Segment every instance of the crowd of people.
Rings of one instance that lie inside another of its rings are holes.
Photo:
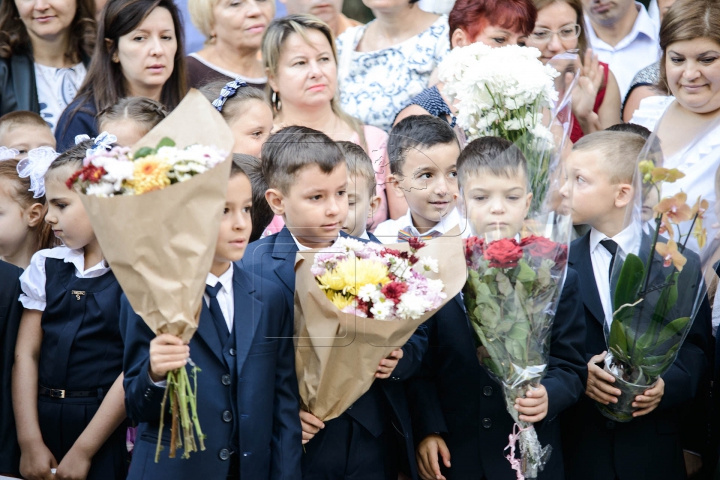
[[[504,155],[513,143],[491,136],[468,141],[454,101],[437,72],[449,51],[480,43],[493,48],[515,45],[537,48],[543,65],[564,54],[577,55],[566,147],[561,153],[565,182],[558,195],[576,228],[552,334],[548,371],[542,382],[514,405],[521,421],[535,423],[542,445],[552,445],[552,454],[538,478],[611,480],[713,478],[718,462],[720,404],[713,389],[719,299],[709,287],[673,365],[657,383],[636,397],[632,422],[608,421],[595,406],[617,402],[620,392],[601,365],[607,353],[606,332],[613,317],[610,288],[616,249],[629,253],[638,237],[625,227],[639,158],[661,138],[665,167],[683,172],[662,194],[706,199],[705,228],[717,230],[720,171],[720,5],[714,0],[653,0],[651,10],[633,0],[457,0],[453,3],[410,0],[362,0],[376,18],[366,25],[343,15],[341,0],[190,0],[1,0],[0,17],[0,478],[54,479],[413,479],[509,480],[517,477],[505,449],[514,425],[499,385],[482,367],[460,294],[417,330],[408,342],[378,364],[374,385],[342,415],[325,423],[300,407],[292,341],[296,251],[329,246],[341,235],[379,243],[436,238],[460,226],[463,236],[484,235],[492,217],[515,238],[530,205],[526,159]],[[201,313],[218,331],[210,342],[201,332],[187,344],[170,334],[155,335],[130,306],[104,257],[79,194],[65,183],[82,165],[88,149],[133,146],[176,108],[191,88],[197,89],[220,114],[232,132],[233,156],[225,210]],[[156,445],[170,446],[169,429],[158,435],[167,373],[194,361],[202,365],[200,411],[207,448],[188,459],[155,457]],[[189,21],[205,40],[195,49],[185,40]]]

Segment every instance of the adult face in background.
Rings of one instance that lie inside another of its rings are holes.
[[[275,12],[274,2],[270,0],[217,0],[212,9],[212,21],[210,31],[211,40],[215,45],[240,51],[249,51],[256,52],[260,49],[263,35]]]
[[[524,44],[528,34],[532,31],[537,15],[536,9],[531,0],[457,0],[449,16],[448,21],[451,33],[450,39],[452,48],[465,46],[478,42],[482,43],[491,47],[499,47],[509,45]]]
[[[607,27],[613,26],[619,21],[627,16],[632,9],[636,8],[634,0],[583,0],[583,4],[586,14],[591,21],[599,25]]]
[[[700,114],[706,114],[714,112],[720,109],[720,44],[710,38],[702,37],[694,39],[676,42],[669,45],[665,55],[665,68],[668,87],[671,93],[683,107],[692,112]]]
[[[566,1],[561,0],[552,2],[540,8],[533,32],[527,37],[526,46],[535,47],[541,51],[541,62],[546,63],[555,56],[570,50],[580,49],[584,51],[587,46],[583,36],[581,43],[582,25],[582,16],[578,16],[578,12]]]
[[[337,20],[342,11],[343,4],[343,0],[279,0],[286,5],[288,14],[296,14],[305,13],[314,15],[332,27]]]

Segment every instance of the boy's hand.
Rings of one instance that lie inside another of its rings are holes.
[[[389,378],[392,373],[397,365],[399,361],[403,356],[403,349],[395,349],[389,356],[382,360],[379,365],[375,374],[375,378],[381,379],[385,379]]]
[[[57,462],[50,450],[40,441],[30,448],[22,450],[20,461],[20,472],[23,478],[30,480],[54,480],[55,477],[50,469],[58,467]]]
[[[299,414],[300,416],[302,431],[302,443],[303,445],[309,442],[319,431],[325,427],[324,423],[316,417],[310,413],[303,410],[300,410]]]
[[[639,409],[633,412],[633,417],[637,417],[649,414],[651,412],[659,405],[664,393],[664,379],[659,378],[655,386],[645,391],[643,395],[636,396],[632,406]]]
[[[180,338],[170,334],[162,334],[154,338],[150,343],[150,376],[155,383],[164,380],[168,372],[172,371],[185,366],[189,357],[189,346],[184,344]]]
[[[586,391],[586,395],[592,399],[604,405],[611,403],[617,403],[617,399],[621,394],[620,390],[611,386],[615,381],[614,377],[596,365],[603,361],[607,355],[607,351],[598,355],[593,356],[588,364],[588,377]]]
[[[447,468],[451,468],[450,458],[451,456],[446,444],[441,436],[436,434],[431,434],[421,441],[416,450],[416,458],[420,477],[424,480],[445,480],[445,477],[441,474],[440,467],[438,460],[438,454],[442,457],[443,463]]]
[[[58,467],[55,475],[58,480],[85,480],[91,465],[92,457],[87,455],[76,448],[72,447],[63,458]]]
[[[524,422],[537,423],[546,417],[548,412],[548,398],[547,391],[541,383],[537,388],[532,388],[527,391],[526,398],[517,398],[514,407],[520,414],[519,419]]]

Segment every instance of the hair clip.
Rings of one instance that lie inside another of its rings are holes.
[[[15,149],[8,148],[4,146],[0,146],[0,161],[8,160],[16,158],[19,154],[19,150]]]
[[[220,113],[227,99],[235,95],[238,89],[249,86],[248,84],[238,78],[227,83],[221,90],[220,94],[218,98],[212,102],[212,104]]]
[[[31,186],[28,190],[34,193],[33,198],[42,198],[45,194],[45,190],[44,177],[50,165],[59,155],[52,147],[43,146],[33,149],[28,152],[28,157],[21,160],[17,166],[17,170],[19,177],[24,178],[30,177]]]
[[[75,136],[75,146],[85,141],[90,140],[94,141],[94,146],[91,148],[86,150],[86,156],[89,157],[98,153],[101,151],[111,151],[113,143],[117,142],[117,137],[114,135],[107,132],[102,132],[98,137],[92,138],[85,134]]]

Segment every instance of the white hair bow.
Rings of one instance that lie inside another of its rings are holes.
[[[112,149],[112,144],[117,142],[117,137],[114,135],[107,132],[102,132],[98,137],[94,138],[84,134],[75,136],[75,146],[87,140],[93,140],[94,144],[92,148],[86,150],[86,156],[89,157],[96,154],[101,151],[108,151]]]
[[[22,178],[30,177],[31,186],[29,190],[33,192],[33,198],[40,198],[45,195],[45,190],[44,177],[51,163],[60,155],[51,147],[44,146],[33,149],[28,152],[28,157],[23,159],[18,163],[17,168],[18,175]]]
[[[4,146],[0,146],[0,161],[8,160],[16,158],[19,154],[19,151],[15,149],[8,148]]]

